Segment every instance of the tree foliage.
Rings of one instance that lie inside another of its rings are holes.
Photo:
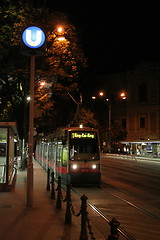
[[[66,114],[65,110],[69,110],[69,106],[62,108],[69,99],[68,92],[74,92],[79,82],[81,70],[86,66],[86,60],[82,51],[79,46],[77,34],[75,27],[69,23],[66,16],[60,13],[51,12],[47,9],[33,7],[30,3],[22,1],[1,0],[0,11],[0,16],[1,20],[0,25],[0,77],[0,98],[1,102],[0,107],[0,119],[11,120],[15,120],[22,123],[26,101],[26,95],[29,94],[29,57],[22,56],[21,47],[21,35],[23,31],[27,26],[36,25],[45,30],[46,36],[47,36],[46,53],[44,56],[36,58],[35,91],[35,99],[37,106],[41,111],[41,122],[45,121],[46,117],[59,122],[66,122],[60,120],[56,117],[60,117],[59,111],[61,107],[61,112]],[[39,89],[41,81],[45,81],[49,85],[43,89]],[[57,26],[61,26],[63,30],[61,33],[57,31]],[[62,36],[66,38],[62,42],[57,39]],[[62,118],[64,119],[64,115],[62,114]],[[69,115],[72,117],[72,114],[68,114]],[[67,117],[66,120],[70,120]]]
[[[107,143],[109,139],[109,133],[110,135],[111,151],[113,152],[117,152],[118,149],[120,145],[120,141],[122,141],[126,139],[127,133],[126,129],[123,128],[121,124],[117,121],[116,121],[112,122],[112,123],[110,131],[107,131]]]
[[[82,107],[79,113],[78,119],[79,123],[81,123],[85,126],[96,128],[98,127],[98,123],[95,117],[93,111],[92,113],[90,109],[86,109],[83,107]]]

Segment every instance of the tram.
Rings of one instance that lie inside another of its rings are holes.
[[[36,144],[35,158],[45,170],[49,169],[55,173],[55,178],[61,176],[63,184],[82,185],[99,185],[101,177],[100,168],[100,146],[99,139],[98,130],[92,128],[84,127],[70,127],[66,128],[57,129],[56,133],[49,134],[45,139],[43,139]]]

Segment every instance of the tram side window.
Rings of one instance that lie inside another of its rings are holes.
[[[62,152],[62,166],[66,166],[65,167],[67,166],[68,154],[68,147],[64,146]]]

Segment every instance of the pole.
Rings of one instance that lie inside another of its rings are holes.
[[[111,102],[108,103],[109,111],[109,122],[108,135],[108,140],[109,150],[109,154],[111,151]]]
[[[34,83],[35,65],[35,56],[31,56],[30,63],[30,100],[29,117],[29,158],[27,172],[27,207],[33,207],[33,158],[33,137],[34,119],[33,113],[34,109]]]
[[[84,194],[81,198],[81,203],[82,201],[81,208],[81,230],[79,240],[88,240],[87,231],[87,224],[86,226],[87,220],[87,213],[88,215],[87,210],[87,199],[88,199]]]

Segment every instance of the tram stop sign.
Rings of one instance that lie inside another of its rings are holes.
[[[30,26],[23,31],[22,36],[23,45],[22,46],[22,53],[25,55],[30,55],[28,56],[34,55],[36,56],[43,55],[45,51],[45,42],[46,38],[45,34],[41,28],[34,26]]]

